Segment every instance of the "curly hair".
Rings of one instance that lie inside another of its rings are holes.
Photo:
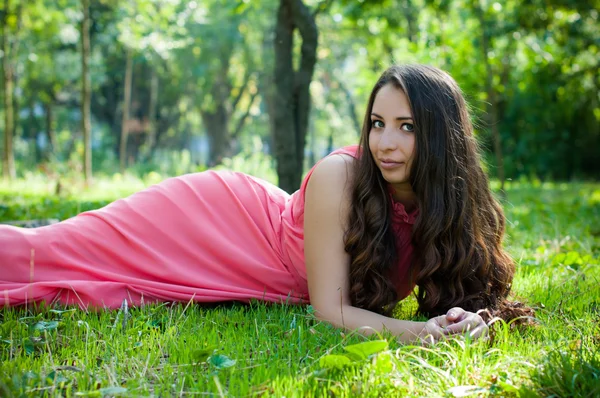
[[[485,309],[487,313],[507,320],[520,315],[531,315],[531,310],[521,306],[510,305],[506,300],[511,288],[515,267],[513,260],[502,248],[505,220],[502,209],[490,191],[487,177],[480,164],[479,148],[474,135],[467,104],[457,83],[446,73],[436,68],[422,65],[392,66],[383,73],[371,92],[364,121],[351,188],[351,205],[348,226],[344,237],[345,249],[350,255],[350,295],[353,305],[379,313],[389,314],[398,299],[390,276],[397,267],[397,247],[391,223],[392,203],[388,193],[387,184],[377,166],[369,149],[369,135],[371,128],[371,112],[376,95],[382,87],[390,84],[406,93],[411,108],[415,134],[415,152],[410,174],[410,182],[417,199],[419,213],[412,230],[413,257],[411,264],[411,277],[417,286],[418,313],[430,316],[442,315],[455,305],[474,312]]]

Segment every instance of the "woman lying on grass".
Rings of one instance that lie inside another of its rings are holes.
[[[486,335],[488,327],[477,310],[503,318],[519,315],[520,310],[506,301],[514,274],[514,263],[501,247],[505,222],[502,210],[492,196],[480,161],[466,104],[457,84],[448,74],[429,66],[396,66],[387,70],[375,85],[369,101],[359,145],[339,149],[315,165],[293,196],[266,182],[241,173],[208,171],[172,178],[98,210],[85,213],[51,226],[32,229],[0,226],[0,306],[42,301],[116,308],[125,300],[134,305],[157,301],[185,301],[210,302],[258,299],[274,302],[311,303],[318,318],[340,327],[370,331],[387,329],[404,341],[437,341],[450,335],[468,334],[476,338]],[[425,323],[388,318],[395,304],[410,294],[417,285],[418,312],[433,317]]]

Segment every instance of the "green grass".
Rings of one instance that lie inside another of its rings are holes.
[[[505,207],[507,215],[507,247],[519,264],[513,290],[520,299],[537,308],[538,327],[520,331],[497,323],[493,342],[460,340],[444,342],[432,347],[400,345],[389,335],[367,338],[331,327],[312,318],[310,307],[261,304],[226,304],[210,307],[182,304],[167,304],[92,313],[57,307],[52,308],[2,309],[0,315],[0,396],[176,396],[180,395],[249,396],[262,395],[283,396],[571,396],[594,397],[600,395],[600,268],[600,184],[540,184],[536,186],[514,183],[509,185]],[[92,191],[71,186],[54,198],[55,185],[39,179],[0,187],[0,221],[33,218],[66,218],[84,210],[96,208],[149,183],[137,181],[100,181]],[[416,302],[409,298],[398,308],[398,316],[412,317]]]

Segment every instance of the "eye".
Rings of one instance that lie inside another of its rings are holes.
[[[414,130],[414,125],[410,123],[404,123],[401,125],[401,129],[408,132],[413,132]]]
[[[372,127],[375,128],[384,128],[384,123],[380,120],[372,120]]]

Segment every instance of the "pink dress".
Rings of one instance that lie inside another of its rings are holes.
[[[224,171],[208,171],[171,178],[100,209],[83,213],[54,225],[31,229],[0,225],[0,306],[10,306],[42,301],[74,305],[116,308],[126,299],[133,305],[159,301],[184,301],[211,302],[256,299],[275,302],[304,303],[309,301],[303,250],[303,222],[305,190],[313,168],[305,178],[300,189],[292,195],[265,181],[241,173]],[[393,225],[397,235],[400,258],[396,284],[401,298],[407,296],[414,286],[407,281],[411,253],[410,234],[415,214],[408,215],[400,203],[394,203]],[[332,153],[356,156],[357,145],[336,150]]]

